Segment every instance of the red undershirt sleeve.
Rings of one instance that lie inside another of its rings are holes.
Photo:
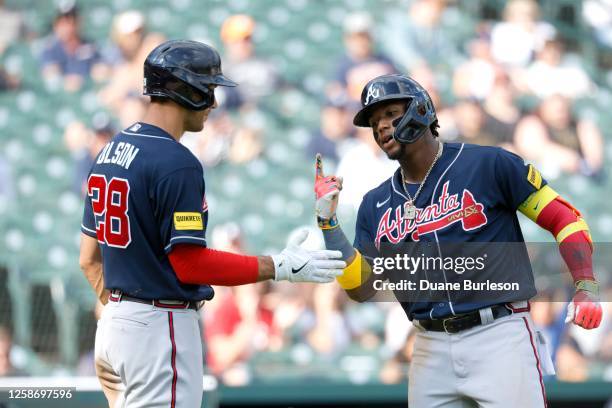
[[[168,255],[171,264],[180,282],[187,284],[192,284],[228,286],[235,286],[257,282],[258,276],[258,259],[254,256],[248,256],[219,251],[196,245],[184,244],[176,244]]]

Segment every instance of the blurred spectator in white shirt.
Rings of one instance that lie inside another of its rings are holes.
[[[601,44],[606,46],[612,49],[612,0],[588,0],[583,2],[582,10],[584,20],[593,28],[596,40]]]
[[[0,0],[0,27],[3,27],[0,31],[0,57],[7,48],[14,42],[18,40],[24,33],[24,28],[23,19],[20,12],[12,10],[6,8],[4,0]]]
[[[339,205],[357,210],[365,194],[370,190],[376,187],[381,183],[391,177],[398,166],[398,163],[387,158],[374,139],[371,128],[357,128],[356,133],[356,139],[355,143],[340,159],[336,173],[339,176],[343,177],[343,189],[339,201]]]
[[[572,63],[568,57],[564,55],[563,44],[559,39],[553,39],[546,42],[542,49],[539,52],[535,61],[527,68],[525,80],[528,92],[532,93],[541,99],[546,98],[554,94],[560,94],[569,98],[575,98],[585,96],[591,93],[594,87],[584,69],[576,62]]]
[[[456,97],[461,98],[476,98],[480,100],[484,100],[491,90],[497,74],[501,69],[492,57],[490,40],[485,33],[469,42],[467,48],[469,56],[469,60],[458,66],[453,75],[453,92]]]
[[[539,20],[539,6],[534,0],[511,0],[507,3],[504,13],[504,20],[495,24],[491,33],[492,56],[499,62],[510,67],[525,67],[532,59],[535,53],[541,49],[546,41],[554,37],[555,29],[551,24]]]

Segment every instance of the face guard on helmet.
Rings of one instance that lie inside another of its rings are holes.
[[[395,74],[379,76],[368,82],[362,92],[361,97],[362,109],[354,116],[353,125],[361,127],[370,127],[369,119],[375,108],[387,101],[397,101],[405,100],[407,104],[405,115],[393,121],[394,131],[393,138],[400,143],[407,144],[412,143],[419,139],[437,119],[433,104],[429,95],[417,82],[407,76]]]
[[[215,99],[213,85],[235,87],[237,84],[222,75],[220,55],[210,46],[194,41],[172,40],[164,43],[155,48],[148,56],[144,64],[144,95],[163,97],[169,98],[180,105],[190,110],[204,110],[214,105]]]

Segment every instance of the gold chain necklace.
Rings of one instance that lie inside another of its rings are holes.
[[[429,175],[439,158],[441,157],[443,149],[443,142],[438,142],[439,144],[438,151],[432,163],[427,171],[413,198],[406,187],[407,182],[402,168],[400,166],[400,171],[402,178],[402,183],[404,191],[409,199],[404,203],[404,208],[403,219],[412,220],[416,217],[417,208],[414,204],[420,193]]]

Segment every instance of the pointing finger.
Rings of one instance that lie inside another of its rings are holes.
[[[315,159],[315,180],[318,180],[324,177],[322,163],[322,158],[320,153],[317,153]]]

